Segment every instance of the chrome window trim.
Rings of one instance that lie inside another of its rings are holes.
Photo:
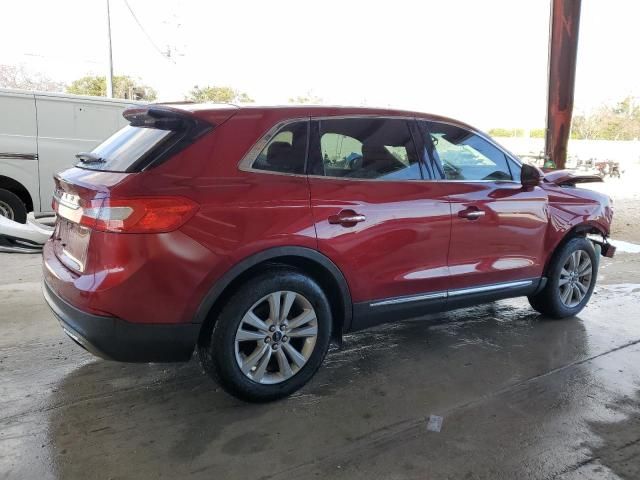
[[[298,117],[296,118],[290,118],[279,122],[272,126],[247,152],[242,158],[238,164],[239,170],[247,172],[272,174],[299,177],[306,177],[306,174],[296,174],[258,169],[253,167],[253,163],[257,160],[257,157],[262,151],[273,137],[283,128],[293,123],[304,122],[309,122],[311,117]]]
[[[364,114],[311,117],[300,117],[287,119],[277,123],[266,132],[248,151],[242,158],[238,164],[239,170],[252,173],[279,175],[294,177],[300,177],[323,178],[335,180],[358,181],[382,181],[423,182],[427,179],[416,179],[406,180],[398,179],[394,180],[376,179],[366,179],[335,177],[322,175],[300,174],[295,174],[284,172],[272,171],[253,168],[253,163],[256,161],[259,154],[266,146],[271,139],[283,128],[290,124],[304,121],[309,122],[313,120],[336,120],[366,118],[367,119],[393,119],[414,121],[416,117],[405,116]]]
[[[429,179],[425,178],[421,179],[401,180],[350,178],[308,174],[297,174],[257,169],[252,166],[258,155],[268,143],[281,129],[290,124],[300,122],[309,122],[313,120],[335,120],[364,118],[365,119],[394,119],[419,122],[434,122],[465,129],[479,136],[504,153],[508,160],[514,161],[520,169],[523,163],[513,154],[483,132],[471,127],[448,121],[430,119],[407,115],[400,116],[396,115],[360,114],[350,114],[348,115],[333,115],[300,117],[290,118],[274,124],[247,152],[238,163],[238,169],[245,172],[298,177],[324,178],[335,180],[372,182],[427,182],[504,183],[520,184],[520,180],[467,180]]]
[[[517,181],[513,180],[465,180],[443,179],[437,179],[432,181],[443,183],[492,183],[507,184],[511,184],[520,185],[521,183]]]
[[[313,116],[309,118],[312,120],[334,120],[357,119],[361,118],[370,119],[385,119],[410,120],[414,120],[417,118],[413,116],[406,116],[388,115],[366,114],[351,114],[347,115],[331,116],[332,115],[324,116]]]
[[[369,307],[376,307],[388,305],[393,305],[424,300],[454,297],[460,296],[506,289],[510,289],[532,285],[534,281],[533,279],[524,280],[487,285],[451,290],[444,292],[435,292],[431,293],[400,297],[376,301],[369,303]]]
[[[427,181],[433,181],[430,179],[396,179],[374,178],[360,178],[338,177],[329,176],[321,175],[310,174],[306,176],[310,178],[321,179],[325,179],[333,181],[337,180],[348,181],[353,181],[376,182],[410,182],[423,183]]]
[[[247,167],[249,168],[240,168],[240,170],[251,173],[255,173],[273,175],[285,176],[290,177],[294,177],[307,178],[307,175],[303,174],[297,174],[285,172],[274,171],[257,169],[258,168]]]

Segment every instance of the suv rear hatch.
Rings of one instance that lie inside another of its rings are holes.
[[[58,217],[53,237],[53,250],[60,261],[71,270],[80,273],[85,271],[91,237],[96,231],[114,233],[163,233],[177,229],[196,213],[198,207],[191,199],[177,196],[150,196],[145,193],[135,197],[119,195],[117,187],[145,171],[162,164],[234,114],[232,109],[219,109],[207,119],[202,113],[163,106],[128,109],[123,114],[130,123],[90,152],[82,152],[76,155],[80,162],[75,167],[56,175],[53,207]]]

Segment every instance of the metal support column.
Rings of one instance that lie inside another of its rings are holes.
[[[547,119],[545,149],[545,166],[560,168],[565,167],[573,108],[579,25],[580,21],[581,0],[551,0],[550,39],[549,48],[547,114]]]

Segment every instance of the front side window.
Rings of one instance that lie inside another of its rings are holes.
[[[290,123],[283,127],[270,139],[258,155],[252,165],[254,169],[277,172],[295,174],[304,174],[307,143],[308,122],[304,121]]]
[[[319,145],[312,146],[312,154],[316,155],[311,173],[325,176],[357,179],[410,180],[422,178],[416,151],[407,121],[399,119],[350,118],[348,119],[337,119],[321,120],[317,122],[318,126]]]
[[[431,138],[434,148],[434,154],[441,165],[446,179],[450,180],[475,181],[509,181],[513,180],[512,174],[509,167],[509,162],[504,152],[477,134],[457,126],[435,122],[425,122],[428,134]]]

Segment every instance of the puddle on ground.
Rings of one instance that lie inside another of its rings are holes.
[[[609,292],[614,293],[618,295],[628,295],[633,294],[640,293],[640,284],[634,283],[622,283],[620,284],[611,284],[599,286],[596,287],[599,292]]]

